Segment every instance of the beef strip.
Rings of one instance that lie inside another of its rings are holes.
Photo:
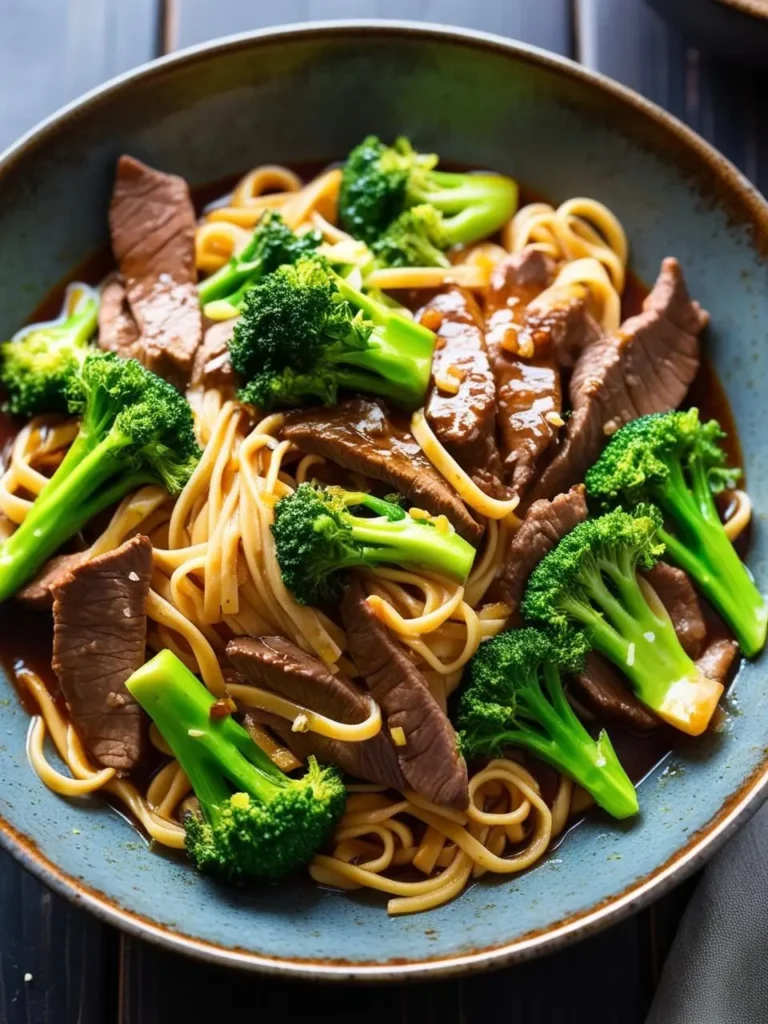
[[[100,323],[103,331],[102,346],[136,358],[148,368],[180,386],[186,386],[202,333],[202,321],[197,293],[194,251],[195,215],[187,184],[182,178],[157,171],[126,155],[119,159],[109,215],[113,251],[117,262],[124,293],[122,299],[116,287],[107,295],[108,307],[116,313],[117,325],[109,323],[104,311]],[[126,319],[130,314],[137,332],[132,343],[130,327]]]
[[[598,651],[592,651],[587,656],[583,672],[574,678],[579,695],[586,698],[586,703],[599,715],[616,722],[633,731],[644,732],[656,728],[661,724],[659,719],[638,700],[627,681],[616,667]]]
[[[517,329],[522,327],[526,306],[546,288],[554,268],[551,260],[538,250],[529,248],[504,261],[493,270],[487,298],[488,312],[486,342],[489,358],[496,381],[498,410],[497,419],[506,475],[514,491],[521,494],[532,479],[538,459],[557,436],[557,426],[551,420],[561,412],[561,379],[555,351],[547,349],[524,358],[504,346],[517,345]]]
[[[421,321],[436,332],[438,340],[432,362],[431,382],[425,406],[426,417],[438,439],[481,489],[495,497],[508,497],[507,493],[501,482],[501,460],[496,441],[496,388],[485,345],[482,316],[472,294],[455,286],[435,296],[420,313]],[[445,382],[452,384],[456,391],[445,389]]]
[[[47,561],[36,576],[15,594],[14,600],[28,610],[33,611],[50,611],[53,606],[53,591],[65,581],[74,570],[87,562],[89,557],[87,551],[83,551],[55,556]]]
[[[695,660],[702,654],[706,636],[706,626],[699,600],[690,577],[682,570],[662,561],[644,575],[658,595],[669,614],[681,645],[689,656]]]
[[[306,653],[283,637],[264,637],[257,639],[241,637],[231,640],[227,646],[227,656],[233,666],[248,682],[276,693],[309,709],[341,722],[353,724],[365,721],[369,712],[365,700],[354,685],[342,677],[332,674],[320,660]],[[350,775],[402,791],[406,785],[392,741],[384,730],[371,739],[360,742],[346,742],[329,739],[312,732],[300,733],[292,731],[290,722],[271,716],[270,725],[295,754],[303,759],[313,753],[323,762],[336,764]]]
[[[600,453],[607,437],[627,422],[645,414],[670,411],[681,403],[698,369],[700,356],[698,336],[709,317],[689,297],[680,266],[674,258],[663,261],[658,279],[644,303],[642,313],[626,321],[616,333],[600,339],[586,348],[576,362],[569,388],[573,414],[569,419],[561,448],[534,488],[532,497],[552,497],[582,478]]]
[[[538,563],[557,545],[562,538],[587,518],[588,512],[583,484],[575,485],[567,494],[558,495],[553,501],[542,499],[530,505],[522,524],[513,537],[500,577],[496,582],[495,594],[509,606],[513,614],[520,605],[529,576]]]
[[[124,285],[116,275],[111,275],[102,289],[99,311],[99,344],[102,349],[113,352],[123,358],[130,358],[136,354],[139,340],[139,330],[128,305]]]
[[[203,340],[195,355],[190,386],[197,387],[225,389],[234,385],[234,375],[229,356],[228,344],[232,336],[238,318],[232,318],[227,320],[213,323],[206,329]]]
[[[553,350],[561,367],[572,368],[581,352],[600,337],[600,328],[588,313],[586,303],[586,290],[578,284],[552,288],[531,301],[525,310],[522,326],[517,338],[519,347],[532,346],[534,351]]]
[[[722,638],[711,642],[697,660],[696,664],[705,676],[717,682],[725,683],[727,677],[738,652],[738,645],[735,640],[728,638]]]
[[[143,750],[146,730],[141,709],[125,688],[125,681],[144,663],[146,642],[146,608],[152,565],[152,545],[146,537],[136,536],[119,548],[74,568],[54,589],[54,622],[53,665],[74,723],[88,750],[101,765],[128,772],[139,763]]]
[[[280,437],[294,442],[303,452],[329,458],[344,468],[384,481],[434,515],[445,514],[460,535],[477,544],[484,528],[474,520],[459,497],[427,459],[410,432],[407,420],[389,411],[381,401],[355,397],[333,408],[303,409],[287,415]]]
[[[353,577],[344,593],[341,604],[341,616],[347,635],[351,657],[385,716],[387,729],[402,728],[407,745],[396,748],[401,769],[410,787],[417,793],[437,804],[466,809],[469,800],[467,769],[463,758],[458,754],[453,727],[430,693],[425,680],[397,642],[380,622],[368,604],[360,581]]]

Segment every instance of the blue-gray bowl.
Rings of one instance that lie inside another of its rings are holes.
[[[640,97],[565,60],[491,36],[411,24],[349,23],[281,29],[237,37],[174,55],[116,80],[61,111],[0,158],[0,323],[8,334],[21,324],[50,288],[107,240],[107,201],[116,157],[125,151],[201,184],[267,161],[296,162],[340,157],[368,131],[391,137],[401,132],[445,158],[506,171],[549,198],[592,195],[614,208],[629,232],[634,269],[647,281],[668,253],[680,258],[693,292],[713,314],[707,344],[734,406],[755,507],[768,511],[768,451],[764,442],[768,379],[765,327],[768,322],[768,206],[731,165],[686,128]],[[232,965],[315,978],[357,979],[449,974],[530,957],[616,920],[659,894],[699,865],[759,805],[768,784],[768,674],[760,663],[743,666],[734,687],[727,726],[719,738],[688,744],[642,784],[642,817],[623,828],[595,819],[580,826],[536,870],[510,881],[478,885],[447,906],[420,916],[389,920],[381,900],[348,896],[297,882],[247,895],[220,890],[176,860],[149,852],[128,823],[97,799],[67,802],[42,787],[26,762],[27,719],[7,678],[1,678],[3,732],[0,753],[0,841],[27,867],[59,891],[116,925],[158,943]],[[759,513],[750,562],[759,580],[768,580],[765,512]]]

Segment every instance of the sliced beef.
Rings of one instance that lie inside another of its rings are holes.
[[[514,614],[521,602],[529,576],[538,563],[557,545],[562,538],[587,518],[588,512],[583,484],[575,485],[567,494],[561,494],[551,501],[543,499],[531,504],[521,526],[513,537],[502,572],[496,583],[495,591],[499,598],[509,605]]]
[[[717,682],[725,683],[734,661],[738,653],[738,645],[735,640],[728,638],[722,638],[711,642],[697,660],[697,665],[704,675]]]
[[[337,721],[352,724],[364,721],[368,715],[368,708],[360,693],[352,683],[330,672],[320,660],[306,653],[283,637],[263,637],[258,639],[237,638],[229,642],[226,655],[238,673],[251,683],[266,689]],[[270,724],[294,753],[303,758],[313,753],[322,761],[336,764],[350,775],[402,791],[406,785],[398,760],[396,750],[386,730],[364,742],[347,742],[332,740],[312,732],[302,733],[292,732],[291,723],[271,717]]]
[[[396,748],[401,769],[410,787],[417,793],[437,804],[466,809],[469,800],[466,764],[458,753],[453,727],[430,693],[425,680],[397,642],[379,621],[368,604],[361,583],[354,576],[342,597],[341,614],[349,644],[349,650],[358,672],[363,677],[385,716],[387,729],[402,728],[406,741],[405,746]]]
[[[660,561],[653,569],[645,573],[646,578],[658,595],[669,614],[681,645],[691,658],[696,659],[702,654],[706,636],[706,626],[699,599],[689,576],[682,570]]]
[[[234,375],[229,356],[228,344],[233,334],[237,317],[211,324],[205,332],[203,340],[195,355],[191,381],[192,387],[217,388],[226,388],[234,385]]]
[[[561,448],[534,488],[533,497],[550,497],[561,492],[582,477],[600,453],[607,437],[624,424],[642,415],[670,411],[681,403],[698,369],[700,356],[698,336],[709,317],[689,297],[679,263],[671,258],[663,261],[659,277],[644,303],[643,312],[627,320],[616,333],[605,337],[588,346],[576,362],[569,388],[573,409]]]
[[[437,342],[432,364],[432,375],[425,408],[426,417],[438,439],[481,489],[497,498],[507,496],[501,481],[501,460],[496,441],[496,387],[485,344],[482,315],[470,292],[454,287],[435,296],[421,312],[422,322],[437,333]]]
[[[638,700],[622,673],[611,662],[596,651],[591,651],[587,657],[583,672],[574,679],[579,693],[597,714],[610,720],[615,721],[633,731],[645,732],[661,725],[660,720]]]
[[[102,289],[99,313],[99,344],[102,349],[114,352],[122,358],[130,358],[137,354],[137,344],[139,340],[139,330],[127,302],[125,287],[117,275],[111,275]]]
[[[600,328],[587,311],[585,289],[578,284],[567,286],[550,288],[529,303],[525,310],[522,327],[518,334],[518,344],[522,348],[531,348],[536,352],[549,350],[555,352],[560,367],[571,368],[583,350],[601,336]]]
[[[478,543],[483,531],[482,526],[474,520],[459,497],[428,460],[411,434],[407,420],[388,410],[382,402],[363,398],[354,398],[332,408],[316,408],[300,410],[287,416],[280,436],[293,442],[304,452],[329,458],[344,468],[384,481],[418,505],[435,515],[445,514],[458,533],[474,543]]]
[[[73,571],[88,561],[88,553],[84,551],[54,556],[45,563],[37,575],[15,594],[14,600],[27,609],[33,611],[50,611],[53,606],[53,591],[65,581]]]
[[[556,438],[562,402],[560,373],[556,352],[548,346],[524,356],[517,354],[518,335],[523,325],[527,306],[546,288],[554,269],[552,261],[538,250],[529,248],[500,263],[493,272],[487,298],[488,311],[486,344],[497,387],[498,424],[506,477],[514,491],[521,494],[532,480],[538,460]]]
[[[105,297],[109,307],[116,312],[116,324],[108,322],[105,311],[101,315],[102,346],[136,358],[148,368],[180,386],[186,385],[202,334],[202,321],[197,293],[194,251],[195,215],[187,184],[182,178],[157,171],[127,155],[119,159],[109,215],[113,251],[117,262],[124,295],[122,300],[116,287]],[[133,319],[136,337],[130,343],[131,331],[127,316]]]
[[[101,765],[129,772],[141,759],[146,731],[142,711],[125,688],[126,679],[144,663],[147,631],[146,608],[152,565],[152,545],[146,537],[136,536],[119,548],[74,568],[54,590],[54,624],[53,665],[74,723],[90,753]]]

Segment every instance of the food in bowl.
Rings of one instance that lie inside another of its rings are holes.
[[[707,313],[689,296],[680,264],[665,257],[653,289],[638,303],[622,224],[598,200],[520,201],[516,182],[492,172],[445,170],[402,138],[390,146],[369,136],[343,162],[305,180],[284,166],[257,167],[198,218],[186,182],[125,155],[119,160],[109,217],[115,268],[103,282],[70,284],[58,319],[26,327],[2,348],[1,377],[12,422],[0,495],[5,540],[0,549],[0,599],[53,614],[51,673],[19,656],[13,665],[19,685],[35,702],[29,745],[31,765],[45,784],[66,797],[104,791],[155,843],[186,851],[199,870],[232,884],[275,882],[304,867],[322,885],[380,890],[396,915],[446,903],[482,873],[512,874],[533,866],[589,805],[629,823],[640,807],[635,785],[677,734],[697,736],[718,725],[718,705],[739,650],[751,658],[765,646],[766,602],[733,545],[752,517],[733,445],[701,396],[693,403]],[[49,734],[67,772],[47,759]]]

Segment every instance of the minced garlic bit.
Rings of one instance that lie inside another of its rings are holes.
[[[444,514],[442,514],[434,518],[433,523],[438,532],[445,534],[453,532],[453,526]]]
[[[292,724],[292,732],[304,733],[309,730],[309,721],[308,716],[304,713],[297,715]]]
[[[519,296],[509,296],[506,301],[506,307],[513,308],[519,304],[520,300]]]
[[[202,738],[205,734],[203,730],[190,728],[188,731],[188,736],[192,738]]]
[[[390,735],[395,746],[399,747],[403,747],[407,745],[406,737],[403,729],[400,725],[396,727],[390,728]]]
[[[524,358],[532,358],[535,353],[535,347],[533,339],[529,337],[525,337],[522,339],[518,339],[518,354]]]
[[[138,574],[134,571],[131,571],[128,575],[128,579],[133,582],[138,582],[140,578]]]
[[[435,376],[435,384],[440,393],[453,395],[457,394],[459,390],[459,381],[449,376]]]
[[[452,364],[447,367],[446,372],[452,377],[454,377],[460,381],[463,381],[466,375],[466,371],[460,367],[454,364]]]
[[[409,510],[409,514],[413,519],[418,520],[428,520],[431,518],[431,514],[426,510],[414,507]]]
[[[551,425],[558,428],[563,426],[565,422],[560,414],[553,410],[544,415],[545,420]]]
[[[634,643],[630,643],[628,646],[627,653],[626,664],[630,667],[634,665],[635,661],[635,652],[636,648]]]

